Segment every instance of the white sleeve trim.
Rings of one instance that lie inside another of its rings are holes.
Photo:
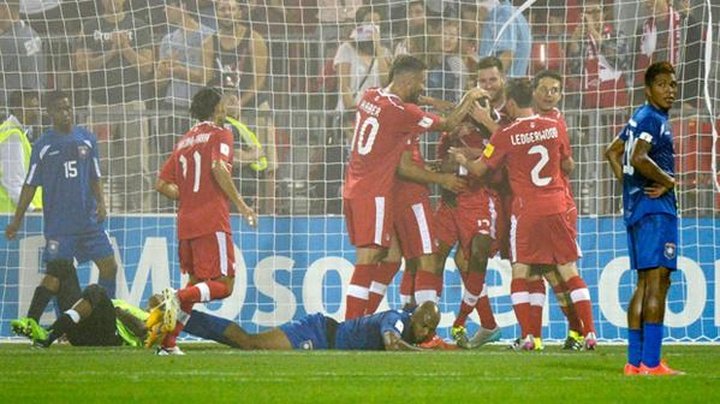
[[[643,140],[649,143],[652,143],[653,137],[650,133],[646,132],[641,132],[639,136],[639,139]]]

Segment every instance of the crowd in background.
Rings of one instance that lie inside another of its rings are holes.
[[[683,208],[701,215],[714,212],[711,121],[703,113],[703,44],[707,41],[706,8],[689,0],[647,0],[641,3],[616,0],[535,1],[528,9],[523,1],[419,0],[404,1],[320,0],[88,0],[78,1],[0,0],[0,103],[7,107],[13,90],[62,88],[72,94],[78,122],[88,125],[99,138],[111,211],[133,213],[165,210],[152,190],[157,168],[177,140],[192,125],[187,111],[190,98],[205,85],[220,86],[232,102],[229,113],[257,135],[261,148],[236,133],[238,177],[244,194],[260,213],[340,213],[339,195],[355,104],[366,89],[386,84],[394,55],[411,54],[419,57],[428,65],[426,96],[455,103],[467,88],[476,85],[476,63],[482,56],[495,55],[502,61],[507,77],[528,76],[546,67],[564,75],[564,106],[579,168],[573,182],[582,214],[618,214],[619,196],[602,161],[602,148],[626,121],[631,107],[643,101],[641,73],[651,61],[670,60],[678,69],[681,86],[677,108],[683,111],[676,130]],[[435,135],[426,138],[426,155],[432,159]],[[249,167],[262,156],[269,162],[263,170]],[[42,122],[28,124],[38,132]]]

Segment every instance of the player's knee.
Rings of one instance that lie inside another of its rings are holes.
[[[51,292],[55,294],[59,291],[60,287],[60,281],[55,275],[46,274],[41,281],[40,285]]]
[[[82,297],[90,302],[93,307],[96,307],[102,300],[107,299],[107,293],[105,289],[101,286],[97,284],[90,284],[83,292]]]

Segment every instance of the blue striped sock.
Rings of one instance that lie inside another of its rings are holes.
[[[234,346],[233,342],[227,339],[223,334],[227,327],[233,323],[232,321],[222,318],[210,315],[206,313],[195,310],[193,310],[188,321],[183,329],[185,332],[197,337],[218,342],[230,346]]]
[[[660,359],[662,342],[664,331],[664,327],[662,323],[644,323],[643,328],[643,339],[642,362],[645,366],[653,368],[660,364]]]
[[[627,352],[628,362],[634,366],[639,366],[642,360],[643,350],[643,335],[641,329],[628,329],[628,350]]]

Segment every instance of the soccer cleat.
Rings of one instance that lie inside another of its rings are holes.
[[[447,342],[441,338],[437,334],[433,334],[433,336],[427,339],[418,345],[419,347],[424,349],[443,350],[453,350],[458,349],[457,345]]]
[[[32,318],[25,317],[11,321],[11,327],[13,332],[17,335],[21,335],[26,337],[34,341],[37,340],[44,340],[48,338],[48,332],[41,326]]]
[[[518,351],[533,351],[535,347],[534,337],[530,333],[523,339],[518,338],[514,341],[509,348]]]
[[[563,346],[563,350],[570,350],[579,351],[584,348],[584,337],[577,332],[572,330],[570,330],[566,339]]]
[[[173,347],[158,347],[156,351],[156,355],[161,356],[170,356],[177,355],[181,356],[186,354],[182,351],[181,351],[179,347],[175,346]]]
[[[544,346],[542,342],[542,339],[538,337],[535,337],[533,341],[534,343],[534,350],[537,351],[544,351]]]
[[[493,342],[499,341],[501,337],[501,330],[499,326],[497,328],[491,329],[480,328],[478,331],[471,339],[467,341],[466,347],[470,349],[478,348],[488,343]]]
[[[624,372],[623,370],[624,375],[628,376],[637,375],[640,373],[640,368],[629,363],[626,363],[624,367]]]
[[[468,338],[467,335],[467,329],[463,326],[453,326],[451,329],[451,335],[452,339],[456,342],[458,346],[463,347],[467,347]]]
[[[641,364],[638,370],[638,375],[655,376],[672,376],[685,375],[685,372],[680,371],[670,368],[663,359],[658,366],[651,368]]]
[[[49,339],[45,338],[47,339],[39,339],[33,340],[32,347],[37,348],[41,348],[45,349],[50,347],[52,343]]]
[[[161,324],[157,324],[150,329],[144,343],[145,348],[150,348],[163,338],[165,334],[160,332]]]
[[[177,315],[180,308],[180,303],[174,289],[170,288],[165,288],[162,293],[164,303],[162,331],[167,333],[172,332],[175,328],[177,320]]]
[[[595,335],[595,333],[591,332],[585,336],[584,341],[584,346],[585,350],[595,350],[597,346],[597,339]]]

